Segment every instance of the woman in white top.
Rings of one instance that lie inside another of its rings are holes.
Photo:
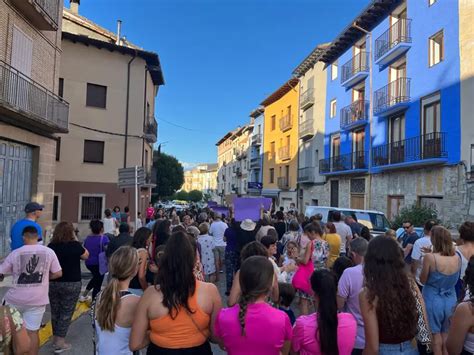
[[[112,215],[112,213],[109,208],[104,211],[105,217],[103,219],[104,233],[109,235],[112,236],[116,235],[116,232],[118,227],[118,223],[116,219]]]
[[[452,318],[451,319],[451,325],[448,334],[446,344],[447,350],[450,355],[459,354],[470,354],[474,353],[474,298],[469,298],[458,305]],[[472,295],[474,292],[474,257],[471,257],[467,266],[464,279],[467,292]]]
[[[105,288],[97,297],[97,303],[93,306],[96,342],[96,354],[101,355],[132,355],[132,351],[129,348],[129,339],[134,316],[140,297],[134,295],[128,290],[131,279],[137,274],[139,259],[137,251],[135,248],[128,246],[123,246],[114,252],[109,260],[109,274],[111,278],[108,284]]]
[[[457,253],[461,259],[461,273],[460,278],[463,279],[468,263],[469,259],[474,255],[474,222],[464,222],[459,229],[460,239],[463,243],[457,247]]]

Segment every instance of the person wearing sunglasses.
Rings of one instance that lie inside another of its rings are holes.
[[[404,221],[403,226],[404,232],[399,239],[401,245],[404,252],[405,262],[410,265],[412,261],[412,254],[413,246],[418,239],[419,238],[418,234],[414,231],[414,227],[411,221]]]

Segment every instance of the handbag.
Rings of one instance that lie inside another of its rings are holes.
[[[314,265],[310,257],[306,264],[302,264],[298,265],[298,268],[295,273],[292,280],[292,284],[295,289],[300,290],[304,292],[309,295],[313,294],[310,283],[310,278],[314,270]],[[314,244],[310,241],[311,249],[314,248]],[[311,251],[312,256],[312,250]]]
[[[20,340],[17,338],[17,334],[14,323],[12,317],[11,309],[7,305],[3,306],[0,306],[0,332],[2,336],[3,345],[2,350],[3,355],[11,355],[16,353],[14,348],[15,344]],[[7,342],[7,325],[4,319],[7,319],[8,325],[10,332],[10,340],[11,341]]]
[[[420,295],[415,288],[419,287],[414,282],[411,283],[412,291],[415,298],[416,308],[418,316],[417,327],[417,333],[416,338],[418,342],[426,346],[427,352],[431,352],[432,346],[431,330],[430,330],[428,322],[423,311],[422,300],[421,302]]]
[[[107,258],[103,245],[103,235],[101,235],[100,244],[100,251],[98,255],[99,267],[99,273],[102,275],[106,274],[108,271],[108,262]]]

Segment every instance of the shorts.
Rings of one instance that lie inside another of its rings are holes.
[[[212,250],[214,251],[215,259],[221,261],[221,262],[225,260],[225,246],[217,246]]]
[[[37,331],[40,329],[42,320],[46,309],[46,305],[40,306],[22,306],[10,304],[9,305],[16,308],[20,313],[23,319],[24,324],[26,329],[30,331]]]

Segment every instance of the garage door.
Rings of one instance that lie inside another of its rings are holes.
[[[16,220],[24,217],[24,206],[31,198],[32,168],[32,157],[33,149],[29,146],[2,140],[0,138],[0,257],[6,256],[10,250],[10,229]]]

